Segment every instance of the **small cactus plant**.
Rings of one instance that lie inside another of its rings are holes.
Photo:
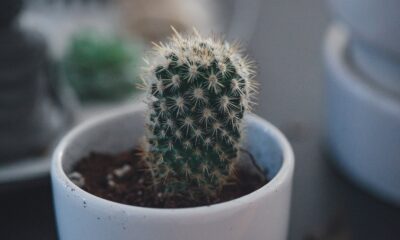
[[[162,185],[165,193],[178,194],[185,194],[194,198],[211,196],[221,190],[223,186],[235,178],[235,163],[239,158],[243,116],[246,111],[250,110],[251,99],[255,90],[255,85],[252,79],[254,74],[252,64],[246,57],[242,57],[238,44],[230,44],[215,37],[204,38],[196,32],[192,36],[182,37],[176,30],[169,43],[160,43],[155,45],[149,60],[146,60],[147,65],[145,73],[142,77],[144,83],[143,87],[147,90],[149,110],[147,114],[148,121],[146,124],[147,132],[144,158],[153,174],[156,184]]]
[[[137,43],[132,41],[128,41],[116,36],[107,36],[95,31],[85,30],[75,33],[65,55],[62,62],[62,69],[69,84],[75,91],[80,100],[84,102],[99,101],[110,101],[122,99],[131,95],[137,89],[131,88],[132,84],[137,83],[138,77],[137,68],[137,64],[140,57],[139,47]]]

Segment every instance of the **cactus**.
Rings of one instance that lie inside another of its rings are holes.
[[[131,95],[137,89],[131,88],[132,84],[137,83],[138,79],[137,67],[140,54],[139,49],[139,45],[133,41],[127,41],[117,36],[107,36],[93,30],[86,30],[75,33],[73,37],[62,62],[62,69],[68,82],[75,91],[80,100],[84,102],[97,101],[109,101],[122,99]]]
[[[204,38],[196,32],[191,36],[183,37],[173,29],[175,33],[169,43],[154,44],[154,48],[147,63],[146,70],[142,77],[143,87],[147,90],[149,110],[147,113],[145,153],[144,157],[154,177],[156,185],[162,184],[165,193],[178,194],[184,193],[195,198],[216,194],[225,185],[235,178],[235,163],[239,158],[243,116],[251,107],[251,98],[256,89],[252,78],[254,74],[252,63],[246,57],[242,57],[240,49],[238,44],[230,44],[215,37]]]

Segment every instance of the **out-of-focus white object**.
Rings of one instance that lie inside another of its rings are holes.
[[[40,32],[46,37],[52,54],[56,59],[60,59],[69,43],[71,36],[78,31],[86,28],[95,30],[100,33],[116,33],[119,29],[119,11],[112,1],[75,1],[56,0],[52,1],[42,0],[29,0],[24,12],[21,14],[20,23],[24,28],[33,29]]]
[[[247,44],[251,39],[255,30],[260,9],[261,0],[244,1],[240,0],[222,0],[218,1],[210,0],[129,0],[104,1],[56,0],[51,1],[43,0],[27,0],[27,5],[19,21],[22,27],[39,31],[47,38],[53,56],[58,60],[63,55],[72,35],[79,30],[89,28],[101,33],[109,33],[114,34],[124,32],[133,33],[135,38],[141,38],[147,41],[157,41],[171,35],[171,25],[181,31],[192,30],[194,26],[203,34],[215,33],[224,35],[230,39],[237,39]]]
[[[341,20],[350,26],[350,29],[354,35],[386,50],[400,55],[400,0],[329,0],[330,7],[337,16],[337,18]]]
[[[356,67],[369,78],[378,86],[383,88],[387,91],[392,93],[400,98],[400,57],[396,57],[396,55],[388,54],[384,51],[381,51],[381,49],[372,47],[368,44],[361,41],[352,41],[350,44],[350,48],[349,53]],[[399,19],[399,25],[400,23],[400,17]]]
[[[366,74],[356,67],[349,56],[349,43],[350,35],[347,29],[342,25],[334,24],[328,29],[324,45],[324,57],[327,76],[326,81],[327,104],[326,108],[327,114],[327,139],[334,156],[334,160],[338,167],[350,178],[365,189],[386,200],[400,206],[400,97],[393,94],[384,88],[379,86],[379,82],[368,78]]]

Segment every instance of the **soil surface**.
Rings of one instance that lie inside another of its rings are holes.
[[[142,151],[135,149],[115,155],[99,153],[92,153],[78,162],[74,168],[73,172],[69,174],[70,179],[80,187],[86,191],[99,197],[120,203],[137,206],[157,208],[176,208],[191,207],[207,205],[228,201],[248,194],[258,189],[267,183],[265,176],[254,164],[254,159],[246,151],[242,155],[245,163],[237,167],[237,181],[223,188],[223,190],[215,196],[207,199],[199,199],[195,201],[182,195],[176,196],[165,196],[161,191],[154,189],[152,182],[152,177],[149,171],[145,171],[146,167],[140,156]]]

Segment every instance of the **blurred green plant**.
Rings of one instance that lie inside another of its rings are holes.
[[[83,31],[74,35],[70,45],[62,62],[62,68],[68,82],[76,92],[81,101],[109,101],[122,99],[130,95],[136,90],[135,85],[139,78],[137,69],[140,56],[140,49],[137,43],[121,39],[115,36],[105,36],[93,31]]]

